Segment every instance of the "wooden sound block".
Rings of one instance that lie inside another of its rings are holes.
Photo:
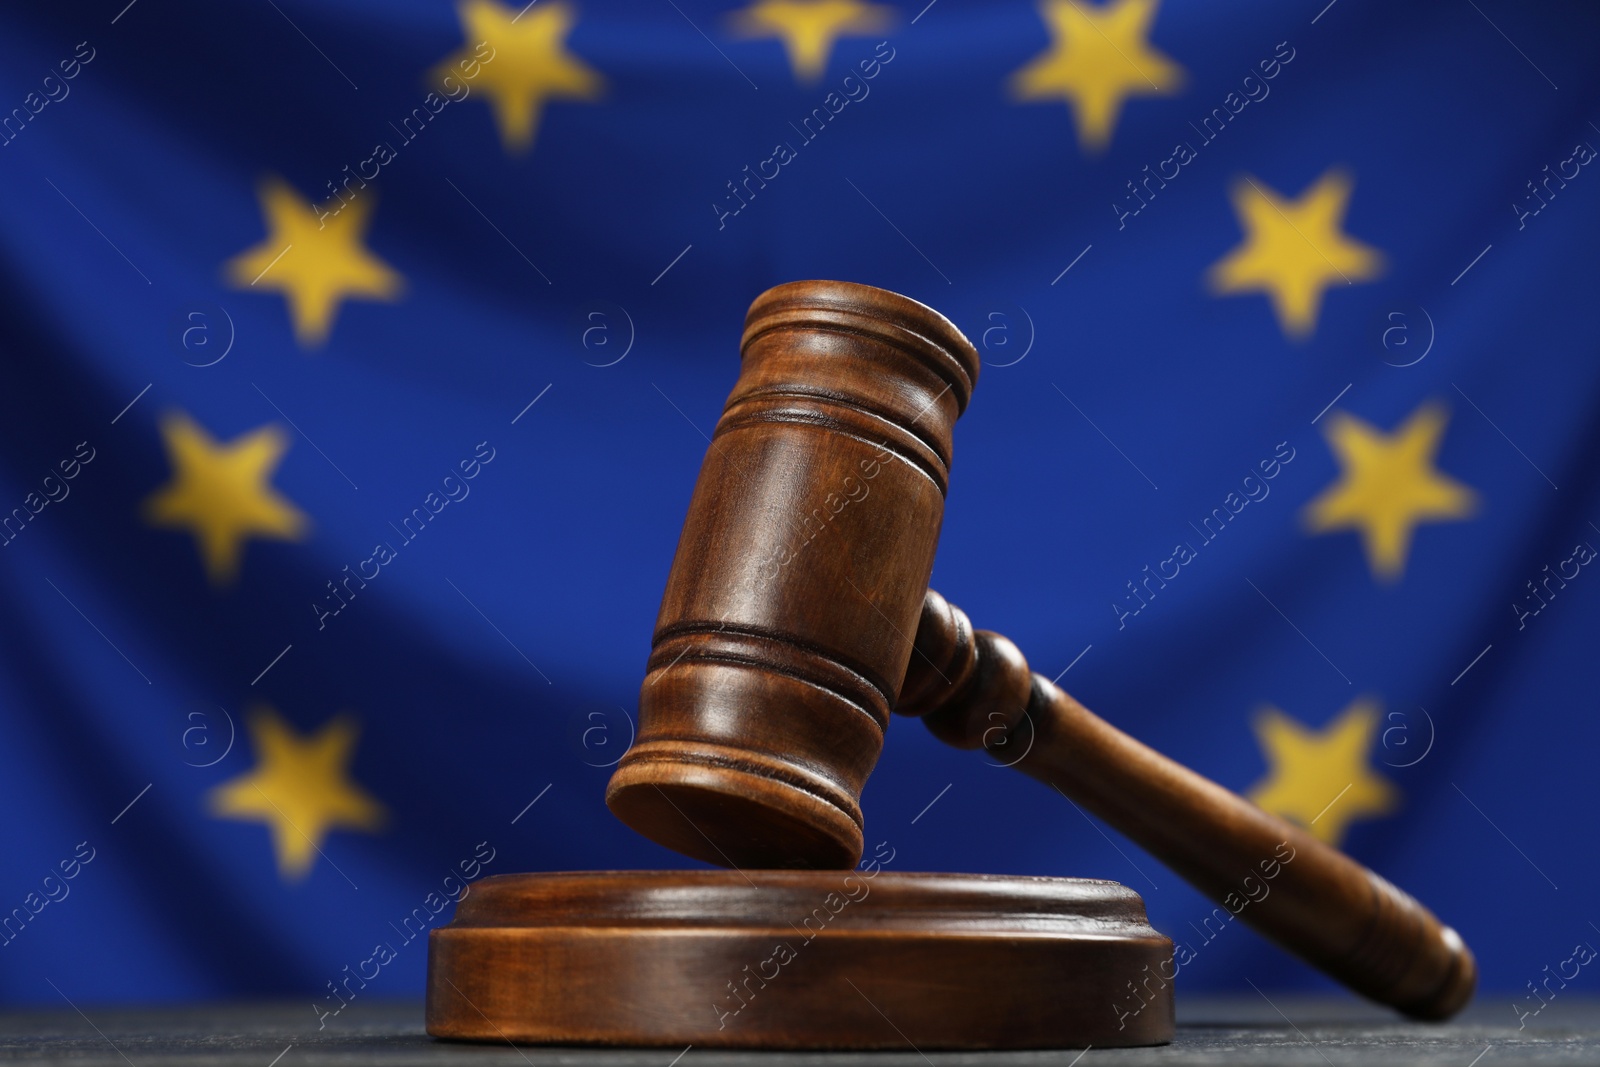
[[[426,1012],[428,1034],[443,1038],[534,1043],[811,1049],[996,1049],[1149,1045],[1170,1042],[1174,1026],[1171,982],[1161,980],[1173,944],[1149,925],[1140,895],[1115,882],[1077,879],[887,872],[874,860],[864,870],[638,871],[500,875],[475,882],[450,924],[430,934]]]

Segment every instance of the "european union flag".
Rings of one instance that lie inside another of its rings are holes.
[[[1557,995],[1546,976],[1594,942],[1595,694],[1600,595],[1600,386],[1592,298],[1600,193],[1595,10],[1477,0],[1424,5],[1157,0],[763,0],[198,3],[100,0],[11,10],[0,48],[0,188],[5,198],[0,533],[3,848],[0,992],[13,1003],[301,996],[325,1025],[348,1022],[366,1000],[419,994],[427,939],[479,876],[513,871],[677,866],[689,862],[627,831],[603,807],[606,777],[629,743],[655,612],[709,433],[733,380],[742,312],[769,285],[837,277],[904,292],[947,313],[980,347],[984,372],[961,425],[934,586],[1117,726],[1341,847],[1422,899],[1475,948],[1486,990],[1523,1016]],[[1144,894],[1155,925],[1191,950],[1179,988],[1312,987],[1324,981],[1235,924],[1131,844],[1035,784],[898,721],[865,796],[869,841],[892,841],[898,868],[1114,877]]]

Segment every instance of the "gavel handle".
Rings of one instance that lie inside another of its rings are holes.
[[[898,711],[924,717],[932,733],[959,747],[985,747],[999,759],[1048,784],[1128,836],[1233,915],[1359,993],[1420,1019],[1447,1019],[1470,1000],[1476,983],[1476,962],[1459,935],[1410,896],[1334,848],[1110,726],[1045,678],[1031,672],[1017,647],[999,634],[972,630],[964,614],[930,590]]]

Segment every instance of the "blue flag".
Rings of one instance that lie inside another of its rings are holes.
[[[1480,1],[1438,5],[1131,0],[580,3],[570,0],[227,5],[111,0],[12,11],[0,50],[0,191],[5,195],[0,580],[4,585],[0,995],[22,1004],[299,996],[326,1026],[359,1015],[363,1000],[420,995],[427,939],[478,877],[515,871],[678,867],[689,863],[618,824],[602,802],[609,771],[630,743],[655,614],[708,437],[736,376],[743,311],[767,286],[808,277],[861,281],[908,294],[948,314],[980,348],[983,374],[960,425],[934,586],[1112,723],[1350,853],[1424,901],[1477,951],[1486,991],[1523,1016],[1584,979],[1568,973],[1599,944],[1593,774],[1600,491],[1593,249],[1600,213],[1594,11]],[[1322,988],[1326,981],[1230,920],[1130,842],[988,756],[945,749],[916,722],[896,721],[864,797],[869,845],[893,848],[896,868],[1115,878],[1143,893],[1155,925],[1189,950],[1178,989]]]

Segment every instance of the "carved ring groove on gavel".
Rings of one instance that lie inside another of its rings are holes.
[[[749,310],[742,341],[742,370],[704,460],[665,593],[639,703],[639,737],[611,777],[606,802],[622,821],[666,847],[723,866],[847,868],[858,862],[864,844],[859,794],[880,753],[891,710],[922,717],[935,736],[958,747],[1028,752],[1013,764],[1121,830],[1213,899],[1225,904],[1259,863],[1288,854],[1270,895],[1237,912],[1244,921],[1356,991],[1422,1019],[1447,1018],[1471,998],[1476,966],[1461,938],[1412,898],[1335,849],[1113,728],[1038,674],[1006,637],[972,628],[965,615],[928,588],[947,490],[953,426],[969,401],[978,370],[977,351],[950,321],[913,300],[864,285],[801,281],[768,290]]]

